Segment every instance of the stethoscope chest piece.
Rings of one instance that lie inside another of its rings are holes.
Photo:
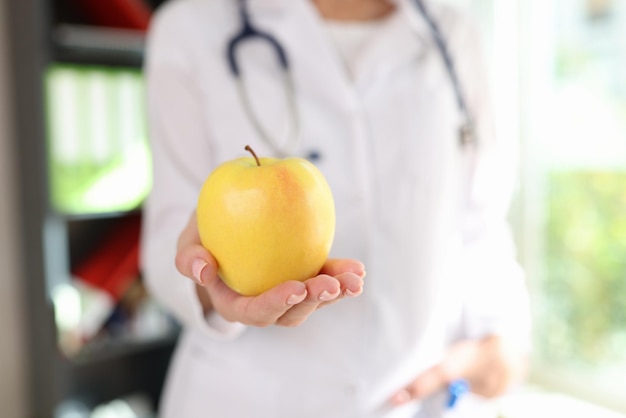
[[[474,125],[470,121],[462,124],[459,128],[459,145],[464,149],[468,148],[477,144],[477,139]]]

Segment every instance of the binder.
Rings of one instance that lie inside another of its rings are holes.
[[[120,299],[130,284],[139,277],[140,216],[129,216],[119,220],[117,224],[107,235],[94,252],[75,268],[72,273],[73,277],[105,292],[116,302]]]
[[[140,227],[140,216],[132,216],[120,219],[92,254],[80,263],[72,272],[76,287],[86,296],[79,323],[76,330],[72,331],[81,345],[86,344],[97,335],[114,312],[120,301],[125,294],[140,276],[139,261]]]
[[[148,27],[152,13],[151,7],[142,0],[72,0],[73,3],[87,20],[85,23],[94,25],[137,30],[146,31]]]
[[[142,74],[137,70],[131,69],[65,65],[53,65],[46,73],[47,119],[49,173],[52,205],[54,209],[63,214],[93,214],[134,210],[143,202],[151,186],[151,161],[147,135],[147,121]]]

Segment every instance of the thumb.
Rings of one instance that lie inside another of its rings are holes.
[[[177,244],[177,251],[175,259],[175,264],[178,271],[183,275],[197,282],[199,285],[204,286],[217,276],[217,262],[210,252],[202,246],[197,228],[195,212],[193,212],[184,228],[180,233]]]
[[[191,246],[179,250],[176,256],[175,261],[176,267],[179,272],[185,276],[193,280],[202,286],[206,285],[217,277],[217,263],[212,255],[201,246]]]

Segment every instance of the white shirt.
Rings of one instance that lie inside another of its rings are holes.
[[[205,320],[192,281],[175,272],[176,239],[193,211],[202,182],[218,163],[245,155],[244,146],[249,143],[261,156],[272,154],[246,115],[224,57],[227,43],[240,27],[235,0],[173,0],[156,15],[150,31],[146,65],[150,127],[154,165],[154,188],[146,204],[142,254],[144,274],[152,293],[186,326],[167,381],[161,416],[165,418],[226,417],[409,417],[419,409],[418,403],[394,410],[386,404],[389,397],[442,357],[447,346],[455,340],[499,334],[520,345],[527,344],[529,328],[526,293],[505,218],[513,180],[514,168],[491,130],[487,91],[478,54],[478,39],[467,19],[447,8],[430,6],[449,44],[470,109],[476,120],[480,141],[479,149],[462,149],[458,143],[459,114],[451,84],[428,28],[409,0],[398,0],[398,9],[353,63],[350,78],[324,29],[324,23],[309,0],[248,0],[254,24],[280,40],[290,59],[301,129],[297,154],[320,153],[318,164],[334,192],[338,227],[330,256],[360,259],[367,269],[363,295],[320,309],[298,328],[251,328],[226,322],[216,314]],[[267,129],[278,135],[286,125],[284,91],[275,56],[267,45],[254,42],[237,53],[254,110]],[[441,398],[435,398],[422,409],[422,416],[441,417]]]
[[[361,56],[366,53],[374,38],[380,34],[384,33],[385,25],[391,18],[387,18],[371,21],[359,21],[355,22],[339,21],[325,21],[325,27],[330,39],[341,59],[351,79],[354,79],[355,69],[358,62]]]

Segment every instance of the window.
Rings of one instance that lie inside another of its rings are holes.
[[[524,154],[522,194],[520,200],[520,237],[523,260],[531,282],[535,319],[535,356],[532,377],[536,382],[600,402],[617,409],[626,410],[624,386],[626,382],[626,2],[615,0],[534,0],[522,3],[522,32],[523,55],[522,77],[524,81],[522,139]]]

